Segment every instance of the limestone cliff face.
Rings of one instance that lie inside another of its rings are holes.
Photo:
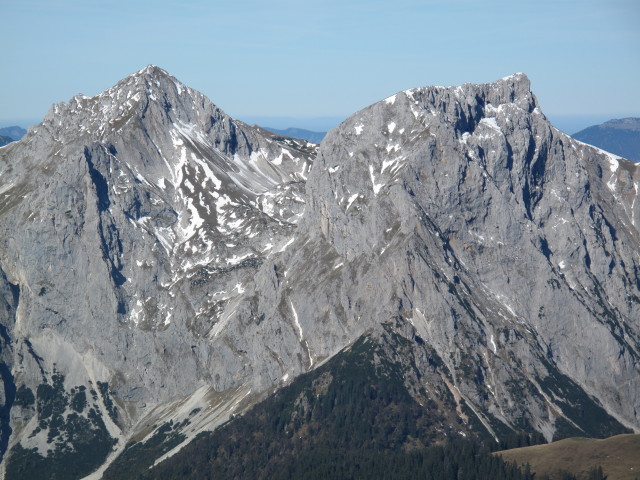
[[[53,462],[82,453],[77,429],[88,430],[102,449],[92,464],[78,467],[77,479],[112,460],[133,440],[144,443],[170,422],[177,436],[173,449],[342,350],[364,334],[391,328],[415,346],[406,385],[416,395],[451,396],[462,419],[499,436],[512,429],[533,428],[551,438],[560,430],[598,434],[583,412],[596,415],[605,431],[639,426],[640,272],[636,167],[630,162],[577,142],[553,128],[539,109],[526,77],[520,73],[490,84],[420,88],[399,93],[357,113],[327,135],[317,153],[314,144],[280,137],[231,119],[201,95],[156,67],[148,67],[94,98],[77,97],[56,107],[22,140],[0,149],[0,354],[3,386],[0,433],[7,462],[30,455],[31,461]]]

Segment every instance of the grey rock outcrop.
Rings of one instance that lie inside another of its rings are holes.
[[[553,129],[539,108],[526,77],[520,73],[490,84],[419,88],[399,93],[357,113],[327,135],[316,154],[314,145],[282,138],[230,118],[208,100],[156,67],[148,67],[94,98],[77,97],[56,107],[23,140],[0,149],[0,303],[4,397],[0,433],[8,442],[9,456],[47,464],[50,448],[63,459],[80,452],[72,422],[83,422],[104,446],[102,456],[76,475],[99,474],[131,441],[146,442],[164,425],[172,425],[180,439],[162,454],[169,455],[203,429],[211,429],[301,373],[315,367],[367,333],[389,327],[415,345],[410,391],[419,382],[435,398],[446,387],[463,422],[476,421],[495,436],[521,428],[537,429],[550,439],[560,431],[597,434],[596,416],[602,433],[640,426],[639,323],[640,297],[639,214],[635,209],[639,173],[632,163],[585,145]],[[45,393],[59,406],[46,410]],[[441,359],[435,375],[429,359]]]

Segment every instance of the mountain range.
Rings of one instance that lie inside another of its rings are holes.
[[[179,453],[188,445],[291,388],[293,403],[281,427],[313,417],[312,396],[322,400],[337,379],[348,378],[354,351],[366,370],[391,379],[393,398],[424,420],[416,431],[398,433],[397,445],[432,444],[451,438],[475,438],[497,443],[514,434],[537,435],[547,441],[575,435],[606,436],[640,429],[640,236],[635,209],[639,173],[634,163],[577,141],[554,128],[544,116],[524,74],[516,74],[489,84],[418,88],[400,92],[358,112],[329,132],[320,145],[285,137],[231,118],[206,97],[151,65],[92,99],[79,95],[56,106],[19,141],[0,148],[0,374],[0,444],[5,478],[101,478],[113,478],[119,465],[135,457],[145,469]]]

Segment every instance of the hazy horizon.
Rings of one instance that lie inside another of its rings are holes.
[[[251,125],[255,124],[264,127],[268,127],[277,129],[298,128],[316,132],[325,132],[335,127],[349,116],[301,117],[253,116],[245,116],[237,119]],[[608,120],[632,117],[640,117],[640,113],[636,115],[605,114],[601,115],[547,115],[553,126],[570,135],[577,133],[585,128],[603,123]],[[0,119],[0,128],[19,126],[26,129],[31,126],[39,124],[43,119]]]

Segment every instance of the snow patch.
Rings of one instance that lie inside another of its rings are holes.
[[[384,172],[387,168],[392,167],[390,170],[390,173],[395,173],[394,170],[398,171],[396,170],[400,167],[399,163],[405,159],[404,157],[394,157],[394,158],[386,160],[384,160],[382,164],[381,173],[385,173]]]
[[[227,264],[231,266],[236,265],[243,261],[244,260],[252,256],[252,253],[247,253],[247,254],[240,256],[234,255],[231,257],[227,259]]]
[[[401,148],[399,144],[396,144],[392,145],[387,145],[386,148],[387,153],[389,153],[393,150],[395,152],[397,152]]]
[[[349,197],[347,205],[345,209],[345,213],[348,210],[352,203],[356,200],[359,195],[357,194],[353,194],[353,195]]]
[[[192,158],[203,170],[205,174],[205,178],[202,183],[203,188],[208,180],[212,182],[216,190],[220,190],[222,183],[215,175],[209,165],[206,161],[199,158],[194,154],[192,152]]]
[[[204,221],[200,216],[197,209],[194,204],[192,199],[188,197],[187,208],[189,211],[190,215],[187,226],[182,230],[183,238],[185,240],[189,239],[195,234],[197,229],[203,225]]]

